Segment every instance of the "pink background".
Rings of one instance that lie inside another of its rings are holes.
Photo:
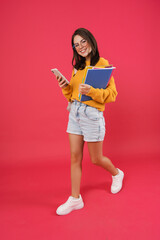
[[[121,162],[133,164],[139,168],[138,163],[143,159],[142,169],[145,168],[145,159],[152,159],[152,163],[158,160],[160,155],[160,116],[159,97],[160,89],[159,52],[160,48],[159,19],[160,5],[158,0],[140,0],[130,1],[126,0],[100,1],[60,1],[38,0],[20,1],[2,0],[0,4],[1,35],[0,42],[1,59],[0,64],[0,110],[1,114],[0,123],[0,159],[2,168],[13,166],[25,166],[30,163],[35,164],[64,164],[69,161],[69,145],[66,130],[68,116],[66,99],[64,98],[50,69],[56,67],[70,80],[72,68],[71,62],[72,58],[71,37],[75,29],[79,27],[84,27],[90,30],[97,40],[101,57],[105,58],[117,68],[114,74],[118,95],[116,103],[107,104],[105,113],[107,132],[104,144],[104,153],[114,159],[121,159]],[[88,153],[86,148],[86,159]],[[61,174],[59,168],[56,169]]]
[[[160,127],[159,89],[160,85],[158,63],[159,33],[159,6],[158,1],[113,1],[109,3],[103,1],[99,4],[92,4],[83,0],[79,3],[74,1],[30,1],[26,3],[21,1],[2,1],[1,6],[1,47],[1,60],[0,64],[1,70],[1,110],[0,128],[1,136],[1,157],[3,161],[20,161],[38,158],[53,158],[64,153],[58,150],[58,146],[67,144],[67,138],[64,133],[66,128],[68,112],[65,110],[67,103],[63,97],[55,79],[50,69],[56,67],[62,71],[66,77],[70,79],[72,67],[71,62],[72,57],[71,36],[74,30],[79,27],[86,27],[94,34],[99,46],[100,55],[108,60],[117,67],[114,75],[119,95],[115,104],[108,104],[105,114],[108,133],[105,143],[109,152],[119,154],[159,153]]]

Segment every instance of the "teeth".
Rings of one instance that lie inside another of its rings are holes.
[[[84,50],[81,51],[82,53],[86,51]]]

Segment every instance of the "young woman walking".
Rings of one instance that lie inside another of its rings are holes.
[[[84,207],[84,203],[80,191],[80,187],[82,171],[82,163],[84,142],[87,142],[89,152],[92,163],[105,169],[112,175],[112,180],[111,191],[113,194],[117,193],[121,190],[124,174],[121,170],[117,168],[112,164],[111,160],[104,156],[103,155],[103,142],[105,134],[105,122],[103,112],[105,108],[105,104],[109,102],[115,102],[117,94],[114,78],[112,76],[106,89],[96,89],[91,86],[86,84],[82,84],[82,80],[84,75],[85,67],[89,65],[96,66],[105,66],[109,65],[108,61],[101,57],[99,55],[97,43],[91,32],[83,28],[79,28],[74,33],[72,37],[73,58],[72,60],[73,70],[71,80],[69,84],[66,84],[65,80],[61,78],[57,78],[60,86],[64,95],[70,103],[70,110],[67,131],[69,135],[71,158],[71,194],[66,202],[57,208],[56,213],[59,215],[65,215],[74,210],[80,209]],[[93,99],[82,103],[79,99],[79,93],[89,96]]]

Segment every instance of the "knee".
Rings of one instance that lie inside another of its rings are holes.
[[[101,165],[102,157],[98,156],[93,156],[95,157],[91,157],[91,160],[94,165]]]
[[[81,153],[75,152],[71,152],[71,163],[74,164],[80,164],[82,162],[83,154]]]

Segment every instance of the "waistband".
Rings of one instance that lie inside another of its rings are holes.
[[[90,108],[97,109],[97,111],[101,112],[103,116],[103,111],[100,111],[96,108],[88,105],[76,100],[74,100],[74,102],[73,100],[71,104],[73,104],[78,107],[78,110],[81,106],[84,107],[85,107],[85,110],[88,106]]]
[[[84,107],[89,106],[81,102],[79,101],[75,100],[71,103],[78,106],[86,106]]]

